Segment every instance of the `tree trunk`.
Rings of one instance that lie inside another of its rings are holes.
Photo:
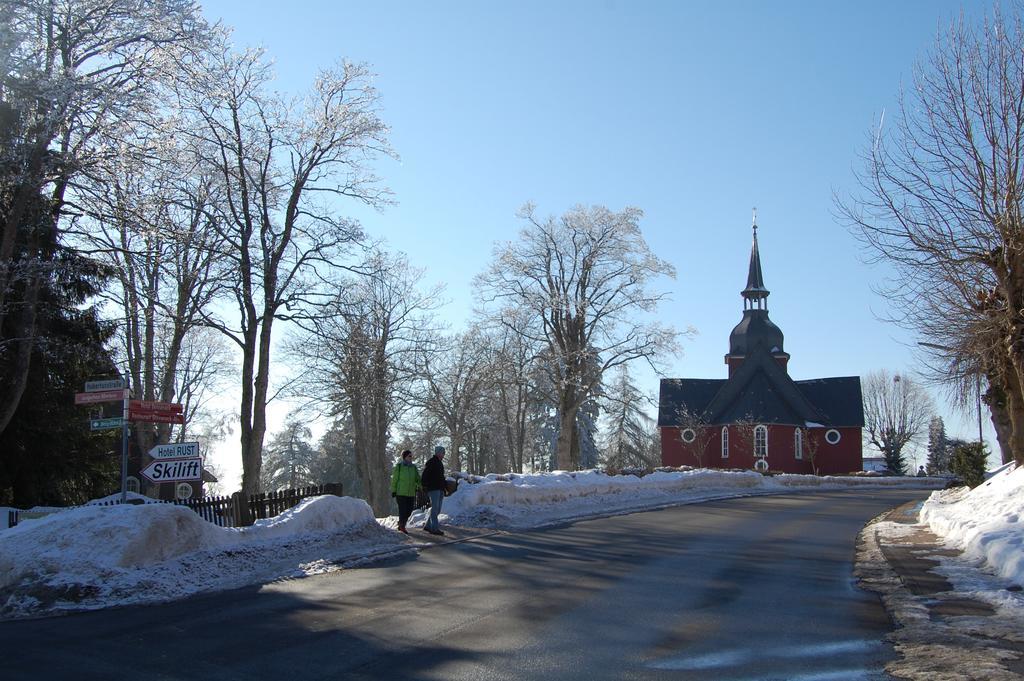
[[[993,427],[1000,450],[1002,463],[1007,463],[1013,460],[1013,454],[1009,444],[1012,432],[1012,425],[1006,399],[1007,390],[1003,385],[996,386],[997,375],[991,373],[987,376],[988,388],[982,398],[983,403],[988,406]]]
[[[556,445],[556,469],[568,471],[576,470],[573,462],[572,453],[576,418],[578,409],[573,400],[563,395],[559,410],[559,430]]]

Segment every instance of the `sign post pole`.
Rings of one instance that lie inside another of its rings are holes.
[[[129,401],[129,395],[126,390],[123,401],[122,447],[121,468],[121,504],[127,503],[127,475],[128,453],[128,433],[129,423],[128,419]]]

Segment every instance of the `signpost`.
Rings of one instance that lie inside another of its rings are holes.
[[[128,420],[134,422],[166,423],[181,424],[185,423],[184,415],[179,413],[161,412],[137,411],[130,409],[128,413]]]
[[[90,429],[94,431],[117,428],[122,428],[124,424],[124,420],[123,417],[110,417],[112,418],[92,419],[90,421]]]
[[[75,405],[97,404],[105,402],[123,401],[122,416],[90,419],[90,430],[97,430],[122,428],[122,503],[126,502],[127,488],[128,422],[139,422],[185,424],[183,404],[130,399],[130,392],[122,378],[86,381],[84,392],[75,394]],[[202,460],[199,456],[199,446],[197,442],[155,446],[149,453],[155,460],[140,472],[153,483],[201,480]]]
[[[152,448],[148,453],[151,458],[158,459],[189,458],[199,457],[199,442],[188,442],[186,443],[179,443],[162,445],[158,445]]]
[[[124,389],[126,386],[124,381],[120,379],[112,379],[110,380],[103,380],[87,381],[85,384],[85,392],[93,392],[115,390]]]
[[[122,400],[128,398],[130,392],[126,389],[119,389],[115,390],[109,390],[75,393],[75,405],[90,404]]]
[[[183,411],[183,404],[137,400],[130,400],[128,404],[128,421],[163,423],[174,423],[181,424],[185,422]]]
[[[189,458],[157,459],[140,471],[142,475],[154,483],[173,482],[196,480],[201,480],[202,468],[202,460],[198,457],[187,457]]]
[[[125,382],[121,379],[87,381],[85,385],[85,392],[75,394],[74,400],[76,405],[93,404],[116,401],[123,401],[122,417],[90,420],[90,430],[98,430],[120,427],[122,431],[121,486],[121,502],[126,503],[127,491],[128,428],[127,421],[130,392],[125,386]]]

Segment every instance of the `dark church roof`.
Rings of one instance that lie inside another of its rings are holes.
[[[738,372],[732,379],[663,379],[661,383],[658,425],[664,427],[678,427],[695,422],[710,425],[723,425],[740,421],[801,426],[846,427],[863,427],[864,422],[860,381],[859,377],[841,377],[794,381],[784,374],[786,381],[778,382],[763,371],[755,371],[741,385]]]
[[[713,398],[729,382],[723,379],[718,380],[683,378],[662,378],[662,395],[658,401],[657,425],[665,427],[682,427],[689,424],[723,425],[743,421],[800,426],[818,426],[841,428],[861,428],[864,424],[864,414],[861,401],[859,377],[821,378],[808,381],[791,381],[801,396],[814,410],[814,416],[806,419],[786,398],[779,389],[762,375],[755,378],[746,390],[739,391],[723,411],[709,411]],[[710,399],[708,392],[714,392]]]

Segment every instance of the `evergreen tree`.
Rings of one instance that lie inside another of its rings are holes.
[[[351,416],[346,413],[334,423],[324,434],[318,442],[311,466],[311,473],[314,481],[320,484],[327,483],[340,483],[346,496],[365,498],[358,470]]]
[[[608,417],[603,459],[606,466],[613,469],[632,468],[650,469],[656,463],[652,455],[651,434],[653,420],[640,408],[646,398],[632,380],[627,368],[623,365],[619,369],[607,396],[609,406],[606,410]]]
[[[934,416],[929,424],[927,469],[928,475],[933,475],[947,472],[949,463],[948,442],[945,432],[943,419],[938,416]]]
[[[983,443],[979,442],[961,443],[954,449],[950,466],[952,471],[967,485],[972,488],[976,487],[983,482],[988,452]]]
[[[114,330],[100,321],[96,307],[87,303],[98,294],[108,273],[98,264],[61,245],[49,201],[38,193],[20,223],[13,262],[15,275],[7,292],[8,313],[0,337],[0,380],[8,384],[21,361],[17,348],[26,337],[32,340],[24,391],[8,427],[0,434],[0,505],[20,506],[77,504],[120,489],[120,431],[89,431],[89,415],[101,415],[102,405],[91,410],[73,404],[74,393],[82,391],[87,380],[119,375],[105,347]],[[0,213],[6,213],[12,194],[0,193]],[[21,314],[32,314],[32,323],[19,326],[17,320]]]
[[[312,431],[304,424],[299,422],[293,415],[287,421],[283,430],[273,435],[264,451],[265,455],[261,472],[261,487],[264,492],[296,488],[315,484],[312,474],[312,465],[315,458],[315,452],[309,441]]]

